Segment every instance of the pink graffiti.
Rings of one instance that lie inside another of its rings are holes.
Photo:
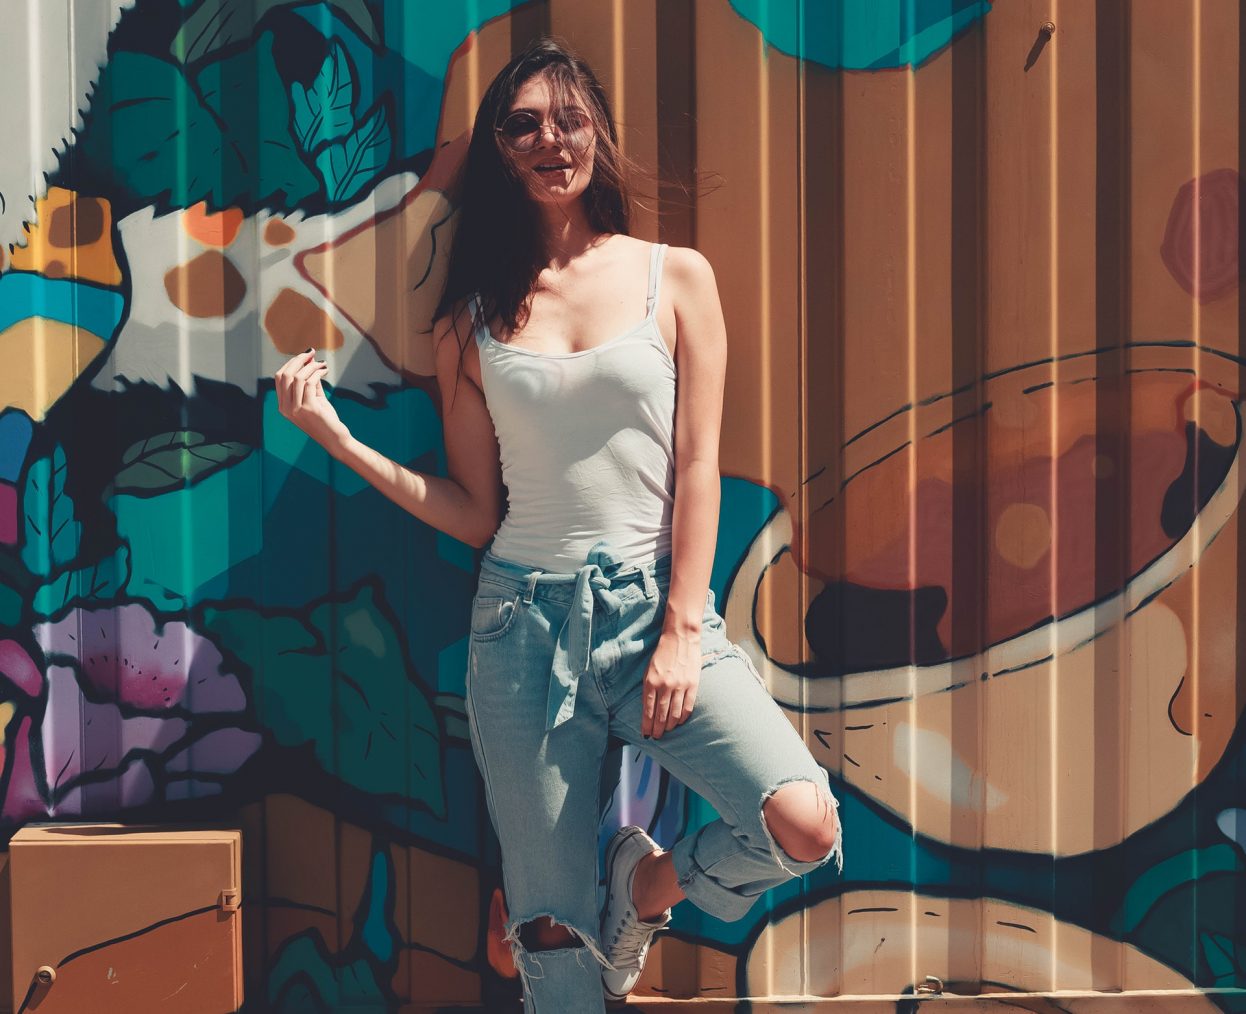
[[[221,671],[223,660],[217,647],[180,621],[171,621],[159,627],[143,603],[133,603],[93,610],[75,609],[61,620],[40,626],[39,639],[48,655],[74,657],[93,696],[139,711],[158,712],[180,707],[198,713],[240,711],[246,708],[246,698],[234,674]]]
[[[1230,167],[1215,170],[1189,181],[1178,190],[1173,202],[1160,250],[1164,264],[1184,290],[1205,303],[1229,294],[1238,282],[1238,216],[1241,182],[1238,172]]]

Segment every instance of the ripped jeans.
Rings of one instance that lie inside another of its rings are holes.
[[[598,938],[599,879],[597,835],[602,769],[610,734],[637,747],[713,806],[720,818],[679,840],[670,851],[679,885],[693,905],[722,920],[739,920],[764,891],[822,866],[834,855],[842,868],[842,840],[818,861],[798,861],[784,851],[765,824],[761,805],[781,784],[802,780],[814,783],[837,808],[826,774],[765,688],[749,657],[728,638],[711,591],[707,597],[701,633],[702,669],[692,716],[657,740],[641,738],[642,681],[660,634],[670,576],[670,556],[639,566],[626,563],[600,541],[576,574],[541,572],[485,553],[472,612],[465,700],[472,745],[485,785],[489,813],[501,847],[504,887],[509,916],[505,932],[521,976],[528,1014],[598,1014],[605,1011],[599,963],[606,963]],[[545,916],[572,932],[576,946],[528,951],[520,941],[521,926]]]

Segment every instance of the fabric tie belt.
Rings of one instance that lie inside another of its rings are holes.
[[[592,646],[592,624],[595,600],[611,613],[616,612],[623,603],[611,589],[612,579],[620,576],[619,569],[627,562],[609,549],[604,541],[598,543],[588,552],[586,564],[578,569],[568,616],[558,633],[549,683],[546,730],[551,731],[573,715],[579,679],[589,669]],[[630,566],[625,573],[630,577],[636,570]],[[648,587],[650,579],[647,572],[642,571]]]

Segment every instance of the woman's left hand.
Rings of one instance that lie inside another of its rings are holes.
[[[699,633],[689,634],[668,630],[662,633],[648,665],[642,688],[642,736],[657,739],[685,721],[691,714],[695,701],[700,675],[701,654]]]

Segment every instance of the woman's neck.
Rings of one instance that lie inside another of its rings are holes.
[[[590,223],[582,201],[577,200],[569,206],[545,205],[541,206],[542,228],[545,247],[552,268],[559,269],[566,266],[571,260],[591,247],[601,235]]]

